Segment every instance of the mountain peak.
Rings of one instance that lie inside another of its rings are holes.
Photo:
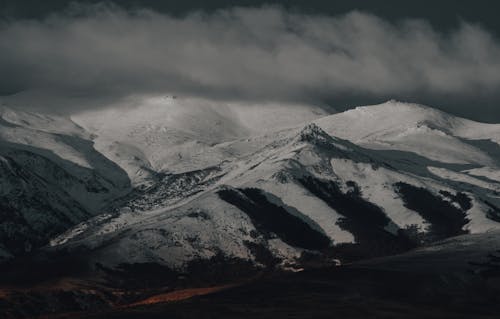
[[[316,124],[314,123],[309,123],[302,129],[298,135],[299,137],[299,141],[304,142],[310,142],[315,143],[319,142],[323,143],[328,141],[332,139],[332,137]]]
[[[362,111],[368,109],[374,112],[402,112],[423,113],[427,113],[443,115],[452,116],[438,110],[422,104],[400,101],[392,99],[385,102],[375,105],[357,106],[354,110]]]
[[[357,141],[375,136],[386,136],[386,134],[395,134],[409,130],[413,130],[418,128],[424,124],[429,127],[448,133],[461,132],[464,127],[473,125],[476,126],[474,122],[456,117],[433,108],[418,104],[402,102],[394,100],[390,100],[382,104],[367,106],[359,106],[353,109],[340,113],[331,115],[316,121],[325,131],[335,136],[353,141]]]

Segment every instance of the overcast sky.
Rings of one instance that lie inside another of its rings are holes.
[[[393,98],[431,105],[455,114],[483,121],[500,122],[500,45],[496,21],[489,18],[489,9],[473,16],[453,14],[443,15],[443,21],[436,20],[435,12],[430,7],[428,17],[420,6],[414,15],[402,10],[398,18],[396,9],[375,7],[349,7],[341,0],[336,7],[326,7],[321,1],[309,7],[266,5],[248,1],[245,7],[233,7],[226,1],[214,1],[212,7],[188,1],[192,5],[155,7],[150,1],[128,1],[125,8],[107,4],[81,5],[74,4],[69,7],[62,1],[54,1],[51,7],[40,6],[41,2],[5,1],[0,20],[0,95],[4,101],[51,107],[70,113],[89,107],[98,107],[105,99],[115,99],[132,94],[172,94],[194,95],[216,99],[307,102],[342,109],[348,106],[375,103]]]

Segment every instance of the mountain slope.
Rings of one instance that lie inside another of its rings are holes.
[[[95,151],[87,133],[74,123],[65,118],[1,109],[0,114],[0,195],[1,208],[0,231],[2,257],[7,258],[28,252],[33,248],[47,243],[48,239],[72,226],[97,214],[113,199],[121,196],[130,190],[130,181],[122,169]]]
[[[246,140],[248,136],[295,126],[306,121],[315,119],[325,114],[322,110],[309,106],[289,104],[268,104],[260,105],[216,102],[197,98],[166,96],[164,97],[143,97],[131,98],[119,105],[102,110],[91,111],[72,116],[72,119],[93,134],[97,149],[126,170],[134,185],[148,184],[153,180],[156,172],[169,173],[180,173],[217,165],[223,161],[232,159],[255,150],[262,145],[253,145]],[[240,138],[244,143],[233,143]]]
[[[195,262],[217,258],[236,259],[262,267],[274,266],[299,268],[310,263],[311,257],[321,263],[336,263],[336,259],[347,261],[402,252],[441,239],[467,233],[476,233],[498,228],[498,198],[499,182],[468,174],[470,170],[486,168],[497,170],[495,159],[484,154],[469,163],[437,160],[427,153],[420,155],[418,147],[411,151],[384,148],[360,146],[326,133],[320,126],[332,130],[337,119],[345,117],[344,113],[320,119],[318,123],[247,138],[249,145],[263,145],[256,150],[217,165],[188,174],[170,174],[160,181],[160,186],[148,188],[124,202],[122,210],[84,224],[53,240],[51,250],[71,252],[76,249],[90,249],[89,264],[98,263],[112,269],[122,267],[126,264],[156,263],[177,271],[186,271]],[[464,158],[472,150],[459,148],[451,157]],[[462,180],[448,177],[451,173],[463,176]],[[243,141],[225,142],[226,147]],[[417,107],[417,111],[426,113],[428,109]],[[449,122],[459,120],[448,115]],[[417,117],[410,124],[421,120]]]
[[[392,101],[378,105],[359,107],[348,111],[323,118],[317,121],[317,124],[330,134],[349,140],[359,145],[370,148],[409,151],[433,160],[449,163],[488,165],[497,168],[499,164],[498,159],[500,139],[500,125],[480,123],[452,116],[432,108],[421,105]]]

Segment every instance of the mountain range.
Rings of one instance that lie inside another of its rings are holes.
[[[92,110],[68,116],[40,114],[4,108],[0,110],[0,262],[8,267],[25,258],[37,258],[49,264],[76,262],[85,273],[100,274],[99,279],[123,285],[151,285],[158,281],[207,282],[243,278],[258,271],[292,272],[364,262],[383,257],[432,249],[453,238],[495,237],[500,226],[500,124],[485,124],[453,116],[429,107],[392,100],[379,105],[358,107],[341,113],[329,114],[320,108],[303,105],[221,103],[186,97],[167,96],[143,99],[126,106]]]

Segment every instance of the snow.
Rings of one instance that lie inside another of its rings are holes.
[[[456,172],[443,168],[431,167],[427,167],[428,170],[435,175],[448,180],[456,182],[461,182],[476,186],[482,188],[487,189],[498,192],[500,191],[500,183],[487,182],[473,177],[469,175]]]
[[[84,138],[89,138],[89,133],[66,117],[54,115],[47,115],[10,109],[10,108],[4,106],[0,106],[0,124],[10,124],[11,127],[23,127],[40,132],[62,134]]]
[[[31,170],[46,181],[53,183],[55,187],[61,187],[75,199],[90,211],[95,212],[103,206],[105,202],[122,195],[129,190],[129,179],[118,166],[107,160],[98,152],[94,148],[88,132],[67,118],[56,116],[42,115],[3,108],[0,112],[0,155],[7,156],[23,167]],[[95,190],[89,191],[87,187],[94,187],[98,189],[106,188],[108,190],[99,192]]]
[[[128,173],[135,186],[152,177],[145,173],[145,168],[156,171],[183,172],[212,166],[255,150],[255,145],[248,145],[243,141],[248,137],[294,126],[319,117],[325,113],[318,108],[303,105],[274,103],[266,104],[256,104],[212,101],[198,98],[163,96],[135,96],[123,101],[121,105],[111,105],[106,108],[83,113],[72,116],[73,120],[93,134],[97,149],[122,167]]]
[[[462,171],[467,174],[479,177],[485,177],[491,181],[495,181],[500,183],[500,171],[498,168],[486,167],[481,167],[472,169]]]
[[[0,143],[15,143],[17,148],[33,151],[37,148],[43,150],[47,150],[54,154],[61,159],[66,160],[86,168],[92,168],[94,163],[90,163],[86,157],[76,145],[68,140],[61,140],[60,135],[72,137],[83,140],[89,139],[90,135],[83,129],[69,119],[64,117],[43,115],[32,113],[12,110],[5,107],[0,107]]]
[[[480,202],[473,197],[471,193],[467,195],[473,198],[472,204],[472,208],[467,212],[467,216],[470,221],[465,227],[471,234],[484,233],[489,231],[496,230],[500,229],[500,223],[496,222],[492,222],[492,220],[487,218],[485,213],[490,208]]]

